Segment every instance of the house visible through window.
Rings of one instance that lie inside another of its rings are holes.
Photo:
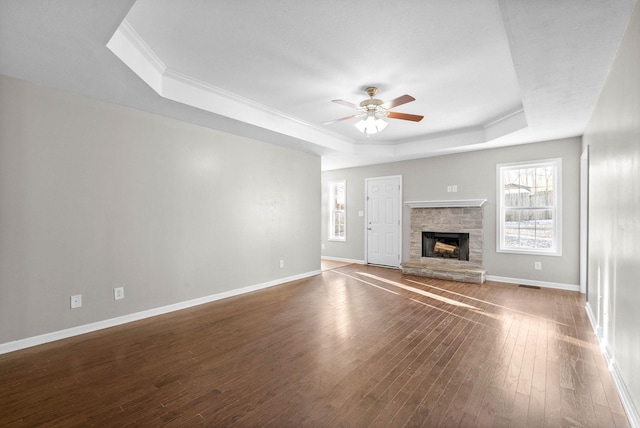
[[[329,240],[346,241],[346,181],[341,181],[329,182]]]
[[[505,164],[497,165],[498,187],[498,240],[497,251],[502,252],[557,255],[561,255],[561,196],[560,192],[561,168],[561,158],[514,164]]]

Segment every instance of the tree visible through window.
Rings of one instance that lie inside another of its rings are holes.
[[[552,255],[561,255],[561,200],[560,196],[561,158],[525,163],[497,165],[497,172],[499,180],[498,193],[498,251],[507,252],[534,253],[544,253]]]
[[[346,184],[344,180],[342,181],[329,182],[329,240],[346,241]]]

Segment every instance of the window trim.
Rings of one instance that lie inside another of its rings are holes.
[[[347,191],[346,180],[336,180],[328,182],[329,193],[328,204],[328,212],[329,216],[328,227],[328,241],[345,242],[347,237]],[[344,209],[341,211],[344,212],[344,237],[336,237],[334,234],[334,211],[335,213],[334,206],[335,190],[337,185],[342,185],[344,188],[344,195],[345,199],[344,204]]]
[[[501,253],[558,256],[562,256],[562,158],[550,158],[546,159],[519,162],[498,164],[496,166],[496,252]],[[550,249],[518,248],[508,248],[504,246],[505,213],[503,183],[504,178],[503,171],[510,169],[533,168],[545,167],[543,166],[555,166],[554,186],[553,215],[553,245]]]

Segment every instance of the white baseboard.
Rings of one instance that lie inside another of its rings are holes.
[[[545,288],[549,288],[565,290],[572,291],[580,291],[579,285],[576,285],[560,283],[541,281],[530,280],[524,279],[504,277],[498,276],[487,275],[485,279],[492,281],[526,285],[537,286]]]
[[[320,274],[320,270],[309,272],[232,290],[160,307],[121,316],[88,324],[78,326],[58,331],[0,344],[0,355],[11,352],[47,343],[100,330],[179,310],[263,289],[300,279]]]
[[[614,357],[609,353],[609,349],[605,348],[605,352],[603,352],[613,380],[627,417],[628,421],[632,428],[640,428],[640,416],[627,389]]]
[[[598,341],[600,348],[610,372],[615,386],[626,414],[628,421],[632,428],[640,428],[640,416],[627,389],[626,385],[620,372],[617,363],[609,346],[602,340],[600,328],[588,302],[585,309],[593,330]]]
[[[322,256],[321,259],[325,260],[342,262],[349,263],[359,264],[363,265],[367,263],[363,260],[350,259],[333,257],[326,256]]]
[[[589,303],[587,302],[585,306],[585,308],[588,318],[597,338],[599,335],[599,326],[597,325],[597,321]]]

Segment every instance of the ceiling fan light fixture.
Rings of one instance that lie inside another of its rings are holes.
[[[364,124],[365,130],[367,134],[374,134],[378,132],[378,128],[376,123],[376,119],[374,115],[370,115],[364,120]]]
[[[372,135],[383,130],[387,126],[387,122],[379,118],[374,115],[368,115],[366,119],[361,120],[354,125],[360,132]]]

